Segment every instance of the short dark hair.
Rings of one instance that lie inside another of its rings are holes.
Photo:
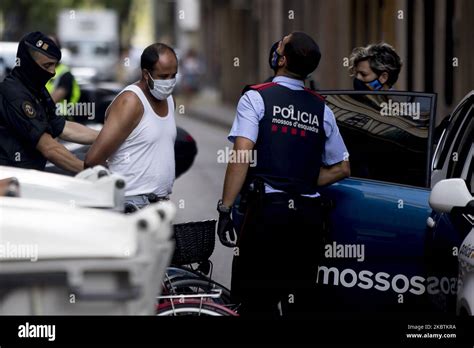
[[[319,64],[321,57],[319,46],[316,43],[310,36],[302,32],[293,32],[290,37],[284,48],[284,54],[288,62],[287,67],[288,71],[292,72],[302,78],[305,78],[316,69]]]
[[[167,51],[171,51],[177,60],[177,55],[173,48],[163,43],[155,43],[146,47],[141,56],[141,69],[146,69],[150,71],[153,70],[153,67],[159,59],[160,54],[162,54]]]

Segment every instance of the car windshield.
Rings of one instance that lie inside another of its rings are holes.
[[[326,103],[334,113],[339,129],[349,151],[352,176],[382,181],[422,187],[429,187],[429,173],[428,164],[431,156],[430,141],[430,129],[434,120],[433,109],[435,95],[430,94],[386,91],[382,92],[336,91],[320,91],[326,98]]]
[[[68,42],[64,44],[70,51],[73,56],[106,56],[112,53],[112,44],[107,42],[89,42],[83,41],[85,42]]]

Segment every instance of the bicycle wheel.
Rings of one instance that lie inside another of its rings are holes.
[[[166,271],[167,277],[170,279],[187,277],[185,278],[201,278],[204,276],[203,275],[196,272],[196,271],[185,268],[172,266],[169,266]]]
[[[167,301],[160,304],[157,307],[156,315],[159,316],[238,316],[237,313],[225,307],[219,305],[213,302],[202,302],[199,300],[187,300],[181,301],[176,299],[172,301]]]
[[[212,293],[214,289],[215,290],[221,290],[221,296],[218,298],[213,298],[212,301],[224,305],[230,305],[231,303],[230,291],[223,286],[211,280],[199,279],[191,278],[179,278],[165,283],[166,289],[168,293],[181,295],[200,294]]]

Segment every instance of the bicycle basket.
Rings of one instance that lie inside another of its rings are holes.
[[[182,223],[173,225],[174,229],[175,246],[175,250],[171,264],[178,265],[190,264],[193,263],[207,261],[212,254],[215,246],[216,220],[209,220],[207,221]]]

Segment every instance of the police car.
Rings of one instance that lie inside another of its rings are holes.
[[[460,214],[433,211],[429,204],[430,189],[443,179],[458,178],[467,184],[467,190],[473,193],[474,146],[474,91],[470,92],[453,110],[444,129],[435,128],[436,95],[427,93],[401,92],[322,91],[328,105],[333,111],[350,155],[352,177],[322,189],[321,193],[328,201],[326,237],[323,260],[318,269],[320,310],[330,312],[455,312],[472,314],[472,298],[474,291],[472,280],[472,259],[467,260],[472,237],[467,237],[472,228]],[[464,262],[464,280],[458,285],[458,258]],[[461,298],[461,305],[457,304],[458,287]]]
[[[469,232],[459,248],[458,258],[459,262],[458,289],[456,311],[458,315],[474,315],[474,198],[467,187],[466,182],[462,179],[455,178],[440,181],[436,184],[431,193],[429,202],[431,207],[439,214],[448,214],[463,221],[466,227]]]

